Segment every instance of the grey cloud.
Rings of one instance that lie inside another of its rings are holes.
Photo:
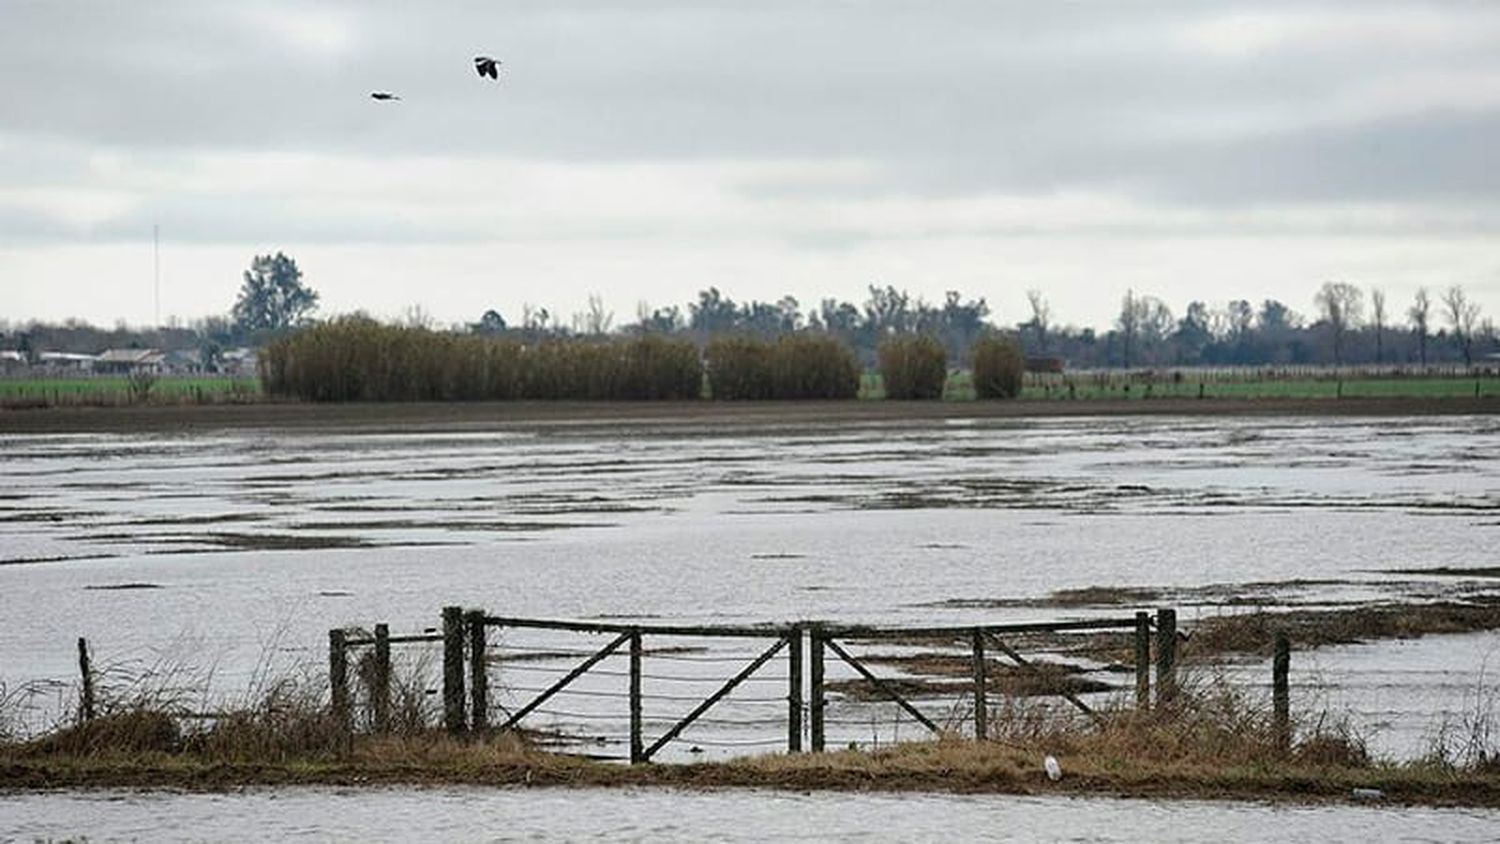
[[[1483,5],[1406,3],[1199,3],[1182,0],[1124,3],[906,3],[544,2],[423,4],[373,3],[321,6],[353,22],[348,53],[318,54],[244,22],[241,4],[170,1],[149,4],[22,2],[10,4],[0,36],[0,132],[36,142],[154,150],[307,150],[372,157],[493,154],[576,160],[852,158],[876,161],[883,180],[862,190],[936,195],[1106,186],[1172,202],[1218,205],[1272,201],[1395,200],[1495,195],[1494,167],[1480,166],[1500,136],[1500,113],[1411,115],[1352,126],[1284,125],[1251,137],[1173,136],[1160,125],[1320,103],[1395,67],[1500,70],[1500,59],[1471,46],[1407,57],[1350,47],[1236,61],[1195,54],[1174,47],[1171,34],[1186,22],[1230,9],[1427,9],[1459,16],[1484,11]],[[504,87],[474,77],[467,57],[481,51],[498,53],[512,70]],[[67,162],[41,159],[37,166],[64,181],[79,176]],[[378,105],[366,96],[373,89],[397,90],[405,101]]]

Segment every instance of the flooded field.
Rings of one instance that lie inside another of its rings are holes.
[[[1120,418],[933,420],[797,425],[602,421],[520,425],[487,431],[386,433],[238,430],[185,434],[45,434],[0,436],[0,590],[5,597],[0,679],[11,686],[43,680],[73,681],[76,637],[88,636],[101,663],[121,667],[189,665],[206,695],[234,695],[271,671],[322,666],[329,627],[388,622],[396,633],[434,628],[442,605],[463,605],[508,615],[682,623],[776,622],[802,619],[933,625],[1113,614],[1156,605],[1180,606],[1184,623],[1253,607],[1328,607],[1360,602],[1486,597],[1500,588],[1500,559],[1500,422],[1492,418]],[[1295,655],[1293,676],[1304,702],[1323,701],[1352,711],[1379,752],[1413,754],[1433,724],[1473,705],[1500,645],[1493,633],[1325,648]],[[920,734],[880,714],[859,710],[829,740],[877,743]],[[731,725],[699,737],[698,748],[772,749],[785,738]],[[1132,587],[1139,600],[1058,606],[1054,592],[1097,586]],[[770,721],[776,692],[748,685],[729,721]],[[506,676],[515,695],[578,660],[565,655]],[[585,695],[553,713],[563,724],[600,715]],[[695,694],[710,672],[681,677]],[[1105,686],[1127,683],[1096,669]]]
[[[1477,842],[1493,840],[1500,811],[1348,806],[1289,806],[1201,801],[1166,803],[1090,798],[926,795],[863,793],[809,794],[745,791],[689,792],[672,790],[402,789],[281,788],[222,794],[138,793],[126,791],[12,795],[0,820],[0,841],[60,840],[87,831],[89,840],[385,840],[464,841],[494,840],[753,841],[776,840],[850,841],[947,839],[1008,841],[1197,842],[1209,828],[1218,842],[1264,841],[1271,829],[1276,839],[1289,842],[1366,842],[1374,840]]]

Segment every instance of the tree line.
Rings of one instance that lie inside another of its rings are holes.
[[[865,367],[874,367],[883,338],[909,334],[932,336],[944,347],[950,366],[969,367],[976,340],[1001,333],[1016,337],[1028,358],[1057,361],[1071,368],[1139,368],[1192,366],[1473,364],[1500,351],[1495,327],[1460,284],[1435,293],[1420,287],[1409,305],[1391,304],[1378,286],[1365,289],[1343,282],[1328,282],[1315,291],[1313,314],[1305,316],[1279,300],[1267,299],[1256,305],[1242,298],[1215,305],[1199,300],[1189,302],[1180,317],[1160,298],[1127,290],[1113,325],[1105,331],[1058,323],[1043,292],[1027,291],[1029,318],[1009,325],[993,321],[987,300],[948,290],[941,303],[932,303],[891,286],[869,286],[867,298],[859,303],[826,298],[807,310],[790,294],[774,302],[736,301],[711,286],[684,307],[638,308],[636,321],[612,329],[613,316],[592,296],[587,310],[565,324],[552,319],[548,311],[524,307],[520,324],[511,326],[497,310],[487,311],[479,321],[457,330],[525,337],[654,334],[689,337],[700,342],[725,333],[770,338],[805,332],[835,335],[852,347]]]
[[[700,291],[692,302],[662,307],[639,304],[634,321],[618,324],[599,296],[590,296],[585,308],[563,320],[544,307],[525,305],[509,320],[497,309],[486,310],[475,322],[448,326],[441,331],[533,342],[548,339],[653,335],[690,340],[702,348],[717,336],[736,335],[768,340],[804,334],[829,335],[848,345],[863,368],[876,368],[882,342],[893,336],[928,336],[940,344],[950,368],[970,368],[976,341],[989,336],[1013,336],[1027,357],[1074,369],[1284,365],[1472,365],[1500,352],[1494,324],[1459,284],[1436,292],[1420,287],[1410,303],[1390,303],[1382,289],[1328,281],[1314,293],[1312,313],[1304,315],[1281,301],[1237,299],[1215,304],[1191,300],[1179,316],[1161,298],[1128,290],[1112,325],[1103,330],[1060,323],[1043,291],[1027,290],[1028,319],[1008,324],[995,320],[986,299],[948,290],[940,302],[930,302],[894,286],[871,285],[860,303],[827,297],[808,307],[789,294],[773,302],[734,299],[714,285]],[[133,332],[121,325],[106,331],[75,320],[58,325],[0,323],[0,349],[90,351],[127,345],[198,349],[208,370],[225,347],[263,344],[314,321],[320,295],[305,282],[295,260],[281,252],[253,257],[230,313],[179,326]],[[397,322],[412,327],[438,329],[430,315],[415,305]]]

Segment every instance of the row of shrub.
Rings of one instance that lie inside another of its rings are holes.
[[[267,393],[313,401],[425,401],[534,399],[635,400],[699,398],[702,391],[702,364],[693,343],[653,336],[632,339],[552,341],[534,345],[470,335],[454,335],[422,329],[383,325],[364,318],[345,318],[314,326],[272,342],[260,355],[261,376]]]
[[[886,398],[902,400],[919,399],[939,399],[943,397],[948,374],[946,353],[942,344],[934,337],[918,335],[887,338],[878,348],[879,365]],[[977,341],[972,348],[973,368],[973,383],[976,397],[981,399],[1014,398],[1020,394],[1025,370],[1025,360],[1018,344],[1009,338],[987,337]]]
[[[836,337],[814,334],[785,335],[773,341],[741,336],[716,337],[700,352],[691,341],[655,336],[631,338],[550,340],[537,344],[381,324],[368,318],[346,317],[313,326],[272,342],[260,355],[260,374],[267,394],[320,402],[496,400],[535,399],[624,400],[696,399],[706,394],[719,400],[852,399],[859,394],[861,369],[853,350]],[[886,339],[879,349],[879,364],[888,399],[941,399],[948,369],[943,345],[929,336],[905,336]],[[988,337],[974,345],[974,384],[978,398],[1014,397],[1020,390],[1025,361],[1014,341]]]
[[[774,341],[743,337],[719,337],[710,341],[704,352],[710,392],[713,398],[727,400],[807,399],[849,399],[857,397],[860,383],[860,368],[853,350],[836,338],[816,335],[786,335]]]

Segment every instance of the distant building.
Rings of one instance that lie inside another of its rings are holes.
[[[50,370],[82,372],[92,371],[97,363],[97,356],[87,354],[49,351],[39,352],[36,358],[37,365]]]
[[[198,352],[191,350],[173,350],[165,353],[161,364],[161,371],[168,374],[179,375],[198,374],[204,371],[202,357]]]
[[[242,347],[228,350],[222,353],[220,367],[223,374],[239,377],[250,377],[258,375],[258,350],[250,347]]]
[[[166,371],[166,353],[153,349],[109,349],[94,358],[94,372],[105,374],[135,374],[139,373],[160,374]]]

